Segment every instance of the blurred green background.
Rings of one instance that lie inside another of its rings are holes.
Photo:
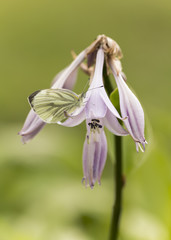
[[[69,51],[73,49],[78,53],[87,46],[100,34],[104,34],[116,40],[120,45],[124,55],[122,62],[129,83],[136,92],[146,112],[147,138],[148,144],[146,152],[137,154],[133,141],[130,137],[124,137],[124,171],[126,178],[126,183],[124,191],[123,208],[120,231],[120,240],[171,240],[171,163],[170,159],[171,129],[170,93],[171,85],[171,0],[158,1],[154,0],[122,0],[88,1],[30,0],[0,0],[0,79],[1,83],[0,94],[0,208],[0,240],[95,240],[104,240],[108,238],[113,200],[113,171],[112,152],[109,151],[107,162],[101,179],[102,186],[96,185],[93,190],[84,188],[81,183],[82,176],[82,149],[86,131],[84,123],[80,126],[69,129],[55,125],[48,125],[29,143],[23,146],[17,133],[21,129],[29,108],[27,101],[27,96],[37,89],[49,87],[51,81],[56,73],[68,65],[72,59]],[[80,72],[76,90],[79,94],[84,87],[87,78]],[[108,134],[108,145],[112,147],[112,137]]]

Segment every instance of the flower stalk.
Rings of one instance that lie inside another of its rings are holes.
[[[110,230],[109,240],[116,240],[118,236],[120,219],[121,215],[122,203],[122,189],[123,185],[122,168],[122,136],[118,136],[114,135],[114,140],[115,148],[114,146],[115,162],[113,172],[114,176],[113,181],[114,179],[114,198],[113,211],[112,213]],[[106,84],[105,89],[109,96],[112,91],[113,91],[108,74],[107,73],[107,69],[105,65],[104,64],[103,75]]]
[[[110,235],[109,240],[116,240],[118,236],[120,219],[121,215],[122,205],[122,192],[123,184],[122,165],[122,137],[120,136],[114,136],[115,140],[115,156],[114,175],[114,181],[115,189],[114,187],[115,197],[114,195],[115,200],[113,208],[111,223]]]

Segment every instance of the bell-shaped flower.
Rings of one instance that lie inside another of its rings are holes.
[[[144,112],[142,107],[138,99],[137,98],[129,88],[123,78],[123,76],[122,72],[117,72],[115,66],[113,59],[109,59],[109,64],[112,70],[112,72],[116,81],[117,87],[118,87],[120,103],[120,108],[122,116],[127,116],[127,117],[124,122],[125,125],[129,133],[132,137],[134,140],[136,144],[136,150],[139,151],[139,147],[143,152],[145,149],[145,144],[147,144],[147,141],[145,140],[144,133]],[[142,143],[143,149],[142,150],[140,143],[141,145]]]
[[[104,126],[108,127],[108,130],[117,135],[128,135],[128,132],[124,129],[122,127],[117,119],[117,118],[122,119],[108,97],[104,87],[102,75],[104,60],[104,51],[100,48],[97,53],[96,60],[95,70],[93,78],[84,100],[84,105],[73,113],[65,122],[59,124],[70,127],[76,126],[86,119],[86,123],[87,131],[86,137],[84,145],[83,156],[83,168],[85,184],[87,187],[88,183],[92,188],[97,179],[100,184],[101,175],[105,164],[107,152],[107,144],[106,137],[104,131]]]

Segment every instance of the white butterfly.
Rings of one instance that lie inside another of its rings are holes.
[[[64,120],[72,114],[75,110],[83,105],[83,100],[85,96],[85,92],[81,94],[78,95],[72,91],[67,89],[46,89],[44,90],[40,90],[33,93],[28,97],[29,102],[31,106],[36,113],[44,122],[49,123],[57,123],[58,121],[62,121]]]

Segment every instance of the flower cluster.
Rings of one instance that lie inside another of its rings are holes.
[[[84,144],[83,155],[83,169],[84,175],[83,179],[87,187],[88,183],[92,189],[96,181],[100,184],[101,175],[104,167],[107,155],[107,142],[104,130],[104,126],[115,135],[124,136],[129,134],[135,142],[137,151],[140,149],[145,150],[145,144],[147,143],[144,137],[144,113],[141,105],[137,98],[128,87],[125,81],[125,75],[123,74],[120,60],[122,53],[118,44],[110,38],[100,34],[95,41],[90,46],[80,53],[70,65],[56,76],[53,82],[52,88],[63,88],[72,89],[76,79],[78,67],[80,67],[91,74],[90,79],[90,83],[88,91],[86,93],[84,104],[77,110],[72,113],[72,117],[68,117],[66,121],[62,122],[58,122],[58,124],[69,127],[75,126],[86,120],[87,133]],[[104,85],[103,72],[104,60],[109,71],[111,70],[116,81],[119,93],[120,108],[121,116],[111,102],[105,90]],[[22,141],[25,143],[32,138],[42,129],[45,124],[36,114],[33,110],[31,110],[22,129],[19,133],[22,137]],[[87,58],[87,69],[85,70],[85,66],[82,62]],[[126,130],[123,128],[118,119],[123,121],[126,128]],[[141,147],[142,144],[143,149]]]

